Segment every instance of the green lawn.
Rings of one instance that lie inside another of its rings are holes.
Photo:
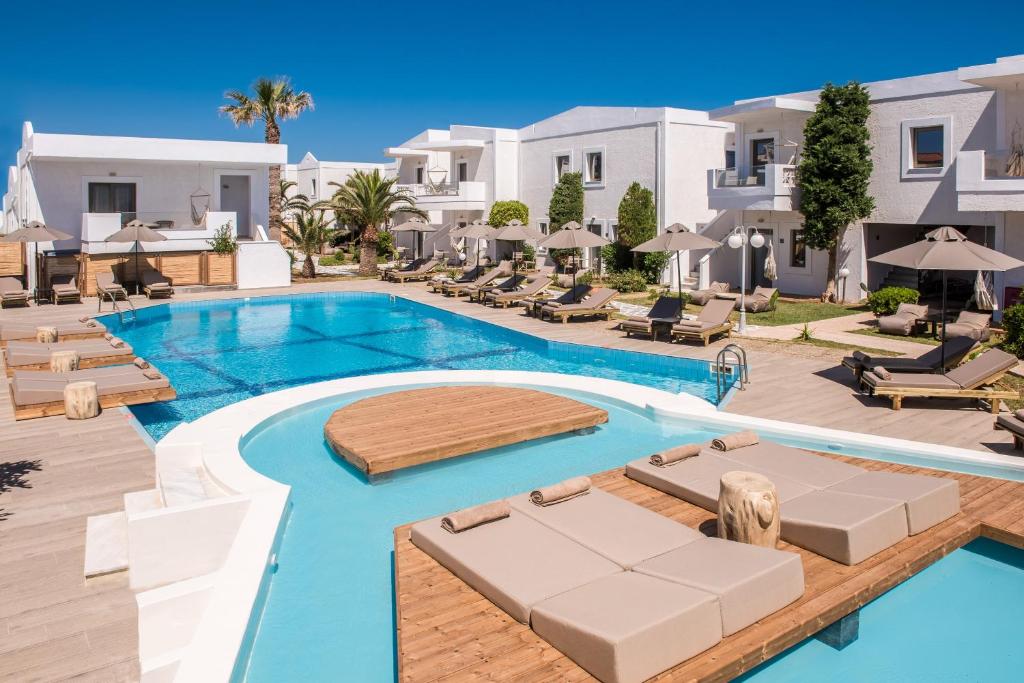
[[[863,307],[855,305],[843,305],[831,303],[823,303],[813,300],[790,301],[780,299],[777,303],[776,310],[762,313],[748,313],[746,318],[749,325],[778,326],[792,324],[806,323],[845,316],[863,312]],[[734,312],[733,318],[738,320],[739,314]]]

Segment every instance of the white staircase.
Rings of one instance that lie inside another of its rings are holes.
[[[127,515],[124,511],[88,517],[87,521],[84,569],[85,578],[89,578],[126,570],[128,565],[128,534]]]

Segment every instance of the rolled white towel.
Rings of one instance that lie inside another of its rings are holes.
[[[651,464],[660,467],[668,466],[689,458],[699,455],[702,449],[702,444],[693,443],[679,446],[654,454],[650,458]]]
[[[151,367],[150,363],[144,359],[140,357],[136,357],[133,362],[135,366],[141,369],[147,369]]]
[[[755,445],[759,442],[757,433],[749,430],[745,430],[717,438],[712,441],[712,448],[722,451],[726,451],[741,448],[747,446]]]
[[[506,500],[499,500],[454,512],[444,517],[441,522],[442,528],[451,533],[458,533],[481,525],[508,517],[510,513],[510,508]]]

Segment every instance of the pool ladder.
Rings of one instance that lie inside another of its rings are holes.
[[[122,309],[116,297],[111,297],[110,300],[112,304],[113,311],[117,313],[119,318],[120,323],[131,322],[135,322],[136,318],[137,310],[130,298],[126,296],[124,301],[127,305],[127,309]],[[99,310],[102,310],[103,297],[101,297],[99,303]]]
[[[735,382],[733,373],[738,370],[739,374],[739,389],[743,390],[749,382],[749,375],[746,351],[736,343],[729,343],[718,352],[713,369],[716,379],[717,401],[719,402]],[[732,364],[728,363],[731,359],[735,360]]]

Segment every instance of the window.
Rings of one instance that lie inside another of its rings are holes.
[[[89,182],[88,187],[88,213],[121,213],[122,223],[126,223],[136,218],[136,197],[137,189],[135,183],[123,182]]]
[[[316,198],[317,194],[317,181],[314,177],[312,180],[311,178],[311,196]]]
[[[734,169],[736,165],[736,154],[735,150],[725,150],[725,168],[730,169]]]
[[[555,177],[556,183],[565,174],[571,172],[571,156],[568,154],[560,154],[555,156],[554,164],[555,168]]]
[[[458,182],[464,182],[468,181],[468,162],[462,161],[457,164],[457,174]]]
[[[912,158],[913,168],[942,168],[944,164],[944,142],[943,125],[912,128]]]
[[[763,172],[764,167],[774,162],[774,138],[751,139],[751,169],[753,173]]]
[[[415,177],[415,183],[419,185],[423,185],[424,171],[422,166],[416,168]]]
[[[585,181],[589,183],[599,184],[603,182],[603,152],[599,151],[589,151],[584,154],[586,172]]]
[[[790,258],[790,266],[796,268],[805,268],[807,264],[807,249],[803,230],[793,230],[791,233]]]

